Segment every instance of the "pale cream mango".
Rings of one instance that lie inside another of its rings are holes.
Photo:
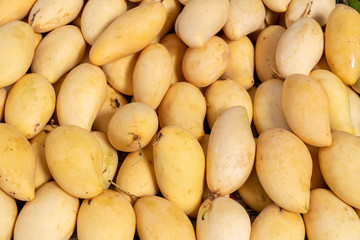
[[[309,240],[313,240],[324,239],[325,235],[327,240],[338,240],[342,239],[351,240],[355,240],[360,239],[360,220],[354,209],[339,199],[334,193],[327,189],[318,188],[311,191],[310,206],[308,213],[303,214],[306,229],[306,233]]]
[[[352,123],[354,128],[354,132],[355,136],[360,136],[360,110],[359,112],[360,106],[360,98],[358,94],[349,87],[346,87],[348,92],[349,101],[350,107],[350,111]]]
[[[205,176],[205,157],[201,146],[197,139],[189,132],[177,126],[168,126],[161,129],[157,134],[156,141],[153,145],[154,169],[157,182],[160,190],[164,197],[165,198],[172,202],[185,212],[189,217],[196,217],[201,201]]]
[[[81,10],[84,4],[84,0],[65,0],[61,1],[53,0],[37,0],[32,7],[30,12],[28,16],[28,24],[33,28],[35,32],[39,33],[43,33],[48,32],[54,29],[65,25],[71,22],[77,17]]]
[[[112,21],[126,11],[127,7],[126,0],[89,0],[85,5],[82,12],[81,17],[80,24],[82,33],[86,41],[89,45],[93,45],[93,44],[98,37]]]
[[[275,12],[282,13],[286,11],[291,0],[263,0],[264,5],[273,11]]]
[[[223,111],[231,107],[236,106],[243,106],[246,110],[249,122],[253,121],[252,120],[253,114],[253,110],[252,101],[249,94],[243,86],[237,82],[233,80],[229,79],[220,79],[211,84],[205,91],[205,96],[207,104],[207,108],[206,117],[209,127],[212,128],[217,118],[221,113]]]
[[[223,196],[231,193],[239,189],[245,182],[249,176],[254,165],[255,151],[255,141],[253,137],[247,113],[245,108],[241,106],[234,106],[221,112],[221,113],[216,120],[211,130],[207,149],[206,168],[206,180],[210,191],[217,195]]]
[[[0,239],[5,240],[11,240],[13,235],[13,231],[18,213],[17,205],[15,199],[10,196],[4,192],[0,189]]]
[[[329,146],[331,143],[330,120],[330,105],[328,96],[325,89],[320,83],[320,82],[309,76],[301,74],[295,74],[285,79],[282,92],[282,107],[285,118],[291,130],[303,141],[308,144],[319,147]]]
[[[33,5],[36,1],[37,0],[25,0],[15,1],[1,0],[0,3],[0,26],[8,22],[16,20],[20,20],[27,16]]]
[[[2,121],[4,114],[5,105],[7,96],[8,94],[5,88],[0,88],[0,121]]]
[[[290,212],[277,206],[277,205],[273,203],[265,207],[255,219],[252,225],[251,232],[250,240],[261,240],[265,239],[270,240],[286,240],[290,239],[295,240],[305,240],[305,225],[300,213],[296,213]]]
[[[89,132],[89,131],[77,126],[69,125],[57,127],[48,134],[45,144],[45,155],[47,164],[51,174],[59,186],[65,191],[73,196],[80,198],[91,198],[101,193],[103,189],[103,151],[101,146],[96,137]]]
[[[182,66],[182,70],[186,80],[194,85],[198,87],[206,87],[218,79],[225,71],[230,61],[230,57],[231,53],[228,44],[221,38],[217,36],[213,36],[207,41],[203,47],[199,48],[188,48],[183,58]]]
[[[79,207],[79,199],[70,195],[65,192],[57,185],[55,181],[52,181],[45,184],[37,190],[35,198],[31,201],[27,202],[21,210],[15,224],[14,235],[14,240],[50,240],[48,239],[59,240],[70,238],[75,229],[76,223],[76,218]]]
[[[251,228],[251,224],[249,216],[247,212],[242,205],[230,198],[226,197],[218,197],[213,200],[209,199],[203,202],[198,212],[196,223],[196,234],[197,240],[216,240],[220,239],[237,240],[249,240]]]
[[[34,198],[35,190],[34,184],[35,168],[35,156],[33,151],[29,142],[21,132],[9,124],[5,123],[0,123],[0,153],[1,151],[0,160],[0,188],[12,197],[22,201],[29,201]]]
[[[205,135],[204,126],[203,126],[206,114],[206,102],[205,98],[202,93],[198,88],[191,84],[187,82],[179,82],[170,86],[161,103],[158,109],[159,122],[161,128],[163,127],[172,125],[181,127],[186,130],[190,132],[193,136],[199,140]]]
[[[195,240],[195,232],[190,220],[180,208],[173,203],[161,197],[155,196],[144,196],[135,203],[134,207],[136,218],[136,226],[140,239],[145,240],[167,239],[178,240]]]
[[[160,32],[166,20],[166,10],[163,4],[157,1],[151,1],[151,2],[132,8],[119,16],[102,32],[91,47],[89,56],[92,63],[96,65],[104,65],[111,62],[139,51],[146,47]],[[138,21],[140,17],[142,21]]]
[[[295,135],[287,130],[276,128],[272,128],[261,133],[257,141],[256,160],[255,162],[256,170],[259,180],[265,191],[272,200],[280,207],[288,211],[298,213],[304,213],[308,211],[309,207],[310,189],[310,185],[312,170],[312,160],[309,151],[304,143]]]
[[[136,222],[136,218],[134,210],[131,204],[119,193],[115,191],[106,189],[99,195],[91,199],[87,199],[83,201],[80,207],[77,219],[77,236],[79,240],[103,239],[124,240],[133,240],[134,238]]]
[[[48,79],[52,83],[56,82],[59,78],[77,65],[84,56],[86,47],[86,43],[79,28],[71,25],[67,25],[58,28],[52,31],[44,37],[44,38],[40,43],[35,52],[34,58],[31,67],[31,71],[34,73],[39,73]]]
[[[321,172],[319,163],[318,154],[319,148],[306,144],[308,145],[306,145],[311,155],[312,161],[312,171],[310,187],[311,190],[318,188],[327,188],[326,182],[325,181],[323,177]]]
[[[107,84],[104,72],[98,67],[88,63],[83,63],[72,69],[66,77],[61,86],[57,99],[56,109],[58,120],[61,125],[73,125],[81,127],[87,130],[90,130],[97,115],[105,101]]]
[[[330,127],[332,131],[342,131],[354,134],[354,128],[352,123],[351,116],[349,98],[347,91],[346,86],[335,74],[328,70],[319,69],[311,72],[309,76],[319,81],[326,91],[329,98]]]
[[[154,43],[147,46],[141,53],[135,65],[133,75],[133,82],[134,102],[140,102],[150,105],[154,110],[158,107],[170,86],[172,80],[173,74],[172,62],[170,54],[166,47],[158,43]]]

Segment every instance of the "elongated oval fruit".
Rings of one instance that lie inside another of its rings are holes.
[[[96,117],[104,102],[106,97],[106,90],[107,84],[105,75],[102,70],[98,67],[88,63],[83,63],[71,70],[62,84],[57,99],[57,106],[56,104],[57,115],[60,125],[73,125],[81,127],[85,129],[90,130]]]
[[[281,13],[286,11],[291,0],[263,0],[264,4],[271,10],[275,12]]]
[[[306,233],[309,240],[324,239],[322,238],[327,235],[327,239],[346,239],[353,240],[360,239],[360,220],[353,208],[338,198],[334,193],[327,189],[318,188],[311,191],[310,206],[308,213],[304,214],[303,215],[306,228]]]
[[[356,10],[349,6],[342,4],[338,4],[331,13],[330,12],[325,30],[325,55],[331,71],[335,74],[347,85],[354,85],[360,76],[360,15]]]
[[[301,74],[294,74],[285,79],[282,92],[282,107],[285,118],[291,130],[304,142],[317,147],[329,146],[331,143],[330,120],[329,107],[329,100],[326,91],[320,82],[309,76]]]
[[[310,185],[312,170],[312,160],[309,151],[304,143],[295,135],[287,130],[276,128],[272,128],[261,133],[257,141],[256,160],[255,164],[257,173],[259,180],[265,191],[276,204],[288,211],[298,213],[304,213],[308,211],[309,207],[310,189]]]
[[[146,47],[157,35],[161,31],[166,19],[166,10],[162,3],[157,1],[152,1],[150,2],[133,8],[122,14],[113,21],[100,35],[96,40],[90,50],[89,57],[91,62],[96,65],[104,65],[122,57],[124,57],[137,52]],[[138,21],[140,17],[142,20]]]
[[[108,190],[106,189],[99,195],[91,199],[87,199],[83,201],[80,207],[77,219],[77,237],[80,239],[103,239],[126,240],[131,240],[134,238],[136,221],[134,210],[129,202],[119,193],[112,190]]]
[[[205,171],[205,159],[203,151],[199,142],[192,134],[180,127],[174,126],[168,126],[161,129],[157,135],[157,140],[153,145],[154,166],[156,178],[161,192],[165,198],[177,205],[181,209],[190,217],[195,217],[201,204],[201,199],[203,191]]]
[[[50,82],[46,78],[39,74],[35,73],[26,74],[13,85],[7,97],[4,114],[6,123],[10,124],[17,128],[26,138],[30,139],[39,133],[45,126],[53,114],[55,108],[56,98],[54,89]],[[22,115],[22,119],[18,117]]]
[[[48,33],[40,43],[35,52],[34,58],[31,67],[32,72],[41,74],[48,79],[51,83],[55,82],[66,73],[77,65],[84,56],[86,47],[86,43],[78,27],[70,25],[65,25],[67,26],[60,27]]]
[[[29,201],[34,198],[35,190],[34,184],[35,168],[35,158],[34,153],[29,142],[21,132],[14,127],[6,123],[0,123],[0,188],[14,198],[23,201]]]
[[[210,191],[215,194],[222,196],[232,193],[241,187],[249,176],[253,167],[255,154],[255,142],[251,130],[250,124],[247,113],[244,107],[240,106],[234,106],[222,112],[216,120],[212,128],[209,139],[207,151],[206,168],[206,180]]]
[[[33,29],[27,24],[21,21],[15,20],[0,26],[0,73],[1,71],[0,80],[0,88],[8,86],[14,83],[19,79],[26,73],[30,66],[33,59],[34,53],[36,46],[36,38]]]
[[[102,175],[103,165],[103,155],[101,146],[97,139],[88,130],[72,125],[66,125],[64,126],[59,126],[50,132],[46,139],[45,146],[45,157],[51,174],[59,186],[65,191],[73,196],[80,198],[91,198],[101,193],[103,189]]]
[[[136,226],[140,239],[145,240],[167,239],[178,240],[195,240],[195,232],[190,220],[182,210],[173,203],[163,198],[156,196],[144,196],[137,200],[134,206],[136,217]]]
[[[196,223],[196,235],[198,240],[216,240],[220,239],[237,240],[248,240],[250,236],[251,225],[249,216],[243,206],[237,202],[230,198],[226,197],[218,197],[213,200],[208,199],[203,202],[198,212]]]
[[[177,34],[189,47],[194,48],[200,48],[204,47],[207,41],[223,28],[229,16],[230,12],[230,4],[228,0],[194,0],[185,5],[182,11],[177,18],[175,25],[175,30]]]
[[[360,151],[360,139],[352,134],[339,131],[334,131],[332,134],[333,141],[330,147],[319,148],[319,163],[322,174],[327,184],[334,193],[341,199],[348,204],[356,208],[360,208],[360,177],[358,173],[360,166],[360,161],[359,157]]]
[[[15,199],[10,196],[4,192],[0,189],[0,235],[3,240],[10,240],[12,239],[13,231],[18,213],[18,211]]]
[[[305,240],[305,226],[301,214],[287,211],[272,203],[263,209],[260,213],[255,219],[252,225],[251,234],[250,240],[261,240],[265,239],[272,240],[285,240],[289,239],[298,240]]]
[[[28,0],[14,1],[1,0],[0,3],[0,25],[2,25],[8,22],[15,20],[20,20],[27,16],[33,5],[36,1],[37,0]]]
[[[36,191],[36,197],[31,201],[27,202],[21,210],[15,224],[14,235],[14,239],[41,240],[49,239],[50,235],[52,240],[59,239],[57,240],[67,239],[71,236],[75,229],[76,223],[76,218],[79,206],[79,199],[70,195],[65,192],[53,181],[52,181],[45,184]]]
[[[277,46],[275,59],[277,68],[280,74],[284,78],[286,78],[292,74],[303,74],[308,75],[310,72],[320,59],[323,53],[324,45],[324,41],[323,32],[319,24],[313,18],[301,18],[292,24],[281,36]]]

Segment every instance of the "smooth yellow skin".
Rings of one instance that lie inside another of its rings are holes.
[[[143,148],[140,156],[140,151],[136,151],[128,154],[121,165],[119,170],[117,174],[116,183],[120,188],[116,188],[117,191],[123,191],[130,194],[134,197],[140,197],[150,195],[156,195],[159,193],[159,189],[155,175],[153,159],[153,152],[152,145],[150,144]]]
[[[263,4],[264,3],[266,7],[275,12],[281,13],[286,11],[291,0],[263,0]]]
[[[306,144],[308,145],[306,145],[311,155],[313,165],[312,170],[311,180],[310,187],[311,190],[318,188],[327,188],[326,182],[325,181],[322,175],[320,168],[318,156],[318,152],[319,148]]]
[[[360,161],[358,157],[360,153],[360,139],[357,137],[351,134],[339,131],[332,132],[333,141],[331,146],[319,149],[319,163],[322,174],[327,184],[334,193],[341,199],[348,204],[356,208],[360,208],[360,198],[358,197],[360,193],[360,177],[358,173],[360,170]]]
[[[301,18],[295,22],[288,28],[285,31],[280,38],[276,49],[275,60],[278,71],[282,78],[286,78],[293,74],[303,74],[308,75],[310,72],[320,59],[323,53],[324,45],[324,41],[323,32],[318,22],[311,18]]]
[[[186,130],[190,132],[193,136],[199,140],[203,137],[205,133],[203,124],[205,119],[206,113],[206,102],[205,98],[202,93],[198,88],[191,84],[187,82],[179,82],[170,86],[170,87],[163,99],[158,109],[159,122],[161,128],[163,127],[172,125],[181,127]]]
[[[137,102],[141,102],[149,105],[155,110],[159,105],[171,84],[173,74],[172,62],[170,54],[166,47],[158,43],[153,43],[146,47],[141,53],[135,65],[133,76],[133,84],[134,100]]]
[[[263,239],[274,240],[285,240],[289,239],[298,240],[305,240],[305,226],[302,218],[300,214],[287,211],[273,203],[265,207],[255,219],[252,225],[251,232],[250,240],[259,240]]]
[[[22,133],[14,127],[6,123],[0,123],[0,152],[2,153],[0,156],[0,188],[5,192],[14,198],[23,201],[29,201],[34,198],[35,190],[34,184],[35,168],[35,156],[30,144]]]
[[[216,240],[220,239],[237,240],[248,240],[250,236],[251,226],[250,220],[249,216],[243,206],[242,206],[237,202],[230,198],[226,197],[219,197],[211,201],[209,199],[203,202],[199,210],[196,221],[196,235],[198,240]]]
[[[222,80],[220,79],[211,84],[206,90],[204,95],[205,95],[207,106],[206,118],[210,128],[212,127],[217,118],[221,113],[223,111],[233,106],[237,106],[238,105],[243,106],[246,110],[249,121],[251,123],[253,115],[253,110],[252,101],[249,94],[243,86],[237,82],[233,80],[229,79]]]
[[[103,164],[102,168],[103,182],[103,189],[107,189],[109,188],[111,183],[108,181],[113,181],[114,178],[118,167],[118,161],[119,163],[118,155],[116,149],[112,147],[105,133],[97,131],[91,131],[91,134],[93,134],[99,142],[102,148],[103,156]]]
[[[171,56],[173,66],[173,70],[174,74],[173,77],[172,84],[177,82],[184,81],[185,81],[185,78],[182,71],[182,63],[184,55],[188,47],[187,46],[175,33],[170,33],[165,36],[160,42],[161,44],[167,48]]]
[[[327,61],[332,72],[338,76],[346,85],[354,85],[360,76],[360,14],[353,8],[343,4],[337,4],[333,11],[330,13],[325,30],[325,53]]]
[[[65,25],[71,22],[77,17],[81,10],[83,6],[84,0],[65,0],[61,1],[53,0],[37,0],[32,7],[30,12],[28,16],[28,24],[33,28],[35,32],[39,33],[43,33],[48,32],[54,29]]]
[[[82,12],[80,26],[81,24],[81,30],[83,35],[85,39],[88,44],[92,45],[98,37],[112,21],[126,11],[127,7],[126,0],[89,0],[85,5]]]
[[[155,196],[145,196],[136,201],[134,207],[136,218],[136,226],[140,239],[145,240],[167,239],[178,240],[196,240],[194,229],[189,219],[181,209],[173,203],[161,197]]]
[[[225,39],[229,47],[230,53],[230,60],[222,77],[229,78],[238,82],[246,89],[248,89],[252,87],[254,83],[254,47],[252,43],[248,37],[244,36],[238,40],[233,41],[228,39]]]
[[[35,156],[35,176],[34,181],[35,189],[37,189],[41,186],[49,181],[52,177],[48,168],[45,156],[45,143],[47,136],[56,126],[48,125],[46,125],[42,131],[31,139],[29,140]]]
[[[1,190],[0,191],[0,238],[3,240],[10,240],[12,239],[13,231],[15,223],[18,213],[18,211],[15,199],[10,196]]]
[[[55,109],[56,98],[54,89],[50,82],[46,78],[39,74],[35,73],[26,74],[13,85],[7,97],[4,114],[5,122],[17,128],[25,137],[29,139],[35,136],[43,129],[50,119]]]
[[[109,85],[107,85],[107,92],[105,100],[96,117],[93,124],[93,129],[104,133],[107,134],[108,125],[111,118],[118,109],[128,103],[128,102],[124,95],[123,95],[117,91]]]
[[[277,74],[277,69],[275,59],[276,53],[276,49],[279,41],[282,35],[286,29],[279,25],[271,25],[262,30],[259,35],[256,42],[255,47],[255,67],[257,75],[260,81],[264,82],[270,79],[277,78],[281,78]]]
[[[270,198],[266,193],[261,184],[257,175],[255,167],[254,166],[251,172],[251,173],[246,181],[238,190],[239,193],[241,197],[247,205],[248,205],[254,210],[258,212],[261,212],[265,207],[273,202]]]
[[[330,108],[329,99],[325,89],[320,83],[320,82],[309,76],[301,74],[295,74],[285,79],[282,92],[282,107],[285,118],[291,130],[304,142],[314,146],[321,147],[328,146],[331,144],[330,121]]]
[[[92,63],[96,65],[104,65],[122,57],[124,57],[137,52],[146,47],[160,32],[166,20],[166,9],[162,3],[155,1],[151,1],[151,2],[132,8],[119,16],[104,30],[96,40],[90,50],[90,54],[89,56]],[[140,17],[142,20],[138,21]]]
[[[8,94],[5,88],[0,88],[0,121],[2,121],[4,114],[5,105],[7,96]]]
[[[142,148],[149,144],[151,140],[156,132],[158,128],[158,118],[156,112],[148,105],[144,103],[138,102],[133,102],[128,104],[127,104],[117,110],[110,120],[108,127],[108,132],[107,134],[110,142],[113,147],[120,151],[129,152],[133,152],[139,150],[139,143]]]
[[[82,202],[77,219],[77,236],[79,240],[84,239],[88,240],[103,239],[126,240],[133,240],[135,232],[136,219],[134,210],[130,203],[122,196],[118,192],[111,190],[104,190],[101,194],[91,199],[87,199]]]
[[[186,80],[194,85],[198,87],[206,87],[218,79],[225,71],[230,61],[230,57],[231,53],[228,44],[221,38],[217,36],[212,36],[206,43],[203,47],[199,48],[188,48],[183,58],[182,69]]]
[[[349,87],[346,87],[347,89],[349,99],[350,109],[351,118],[354,129],[354,135],[356,136],[360,136],[360,110],[359,112],[360,106],[360,98],[358,94]]]
[[[135,53],[124,57],[123,57],[102,66],[102,70],[103,70],[106,76],[108,83],[116,90],[123,94],[131,96],[133,95],[133,74],[135,66],[139,56],[139,53]]]
[[[309,240],[323,239],[325,235],[327,240],[335,240],[346,239],[353,240],[360,239],[360,220],[354,209],[342,201],[332,192],[330,190],[319,188],[311,191],[310,206],[308,213],[302,215],[305,223],[307,236]]]
[[[103,155],[102,148],[96,137],[92,135],[89,131],[79,127],[71,125],[57,127],[48,134],[45,144],[45,155],[48,167],[52,176],[62,189],[73,196],[80,198],[91,198],[101,193],[103,189]]]
[[[206,166],[206,180],[210,191],[215,194],[222,196],[229,194],[237,190],[243,185],[250,174],[254,164],[255,152],[255,143],[248,118],[247,113],[245,108],[241,106],[235,106],[225,110],[219,115],[214,124],[210,133],[207,151]]]
[[[154,168],[156,177],[160,190],[164,197],[175,204],[186,213],[189,217],[196,217],[199,207],[200,207],[205,175],[205,157],[201,145],[193,135],[180,127],[174,126],[168,126],[161,129],[157,135],[157,139],[153,146]]]
[[[254,123],[257,131],[260,135],[264,131],[271,128],[280,128],[291,131],[290,130],[283,113],[282,104],[282,95],[283,81],[278,79],[270,79],[260,84],[255,93],[254,100]]]
[[[328,70],[323,70],[319,69],[311,72],[309,76],[319,81],[326,91],[329,98],[330,122],[330,127],[332,131],[342,131],[354,134],[354,128],[352,123],[351,116],[349,98],[347,91],[346,86],[335,74]]]
[[[56,240],[69,239],[75,229],[76,223],[76,218],[79,207],[79,199],[70,195],[65,192],[57,185],[55,181],[52,181],[45,184],[36,191],[36,196],[33,200],[26,203],[20,212],[15,224],[14,235],[14,240],[19,240],[23,239],[32,240],[46,240],[51,239]]]
[[[77,65],[84,56],[86,47],[86,43],[79,28],[71,25],[67,25],[58,28],[52,31],[47,35],[44,38],[40,43],[36,50],[31,68],[32,72],[41,74],[45,77],[52,83],[56,82],[59,78]]]
[[[185,5],[185,6],[181,12],[178,16],[175,25],[175,29],[176,33],[183,41],[187,45],[192,48],[203,48],[208,40],[221,30],[225,24],[229,16],[230,12],[230,2],[227,0],[194,0]]]
[[[87,130],[90,130],[97,115],[103,105],[106,98],[107,84],[104,72],[98,67],[88,63],[83,63],[72,69],[66,77],[61,86],[57,99],[56,107],[57,115],[60,125],[73,125],[81,127]]]
[[[256,159],[255,165],[257,174],[260,182],[269,197],[279,206],[290,212],[301,213],[307,212],[309,208],[310,189],[310,185],[312,170],[312,160],[309,151],[304,143],[295,135],[287,130],[276,128],[272,128],[261,133],[258,138],[257,142]]]
[[[223,29],[225,34],[229,39],[234,40],[239,40],[245,36],[257,30],[263,23],[265,19],[265,13],[266,15],[265,7],[262,1],[260,0],[246,1],[248,0],[230,0],[230,13],[225,25]]]
[[[13,1],[1,0],[0,3],[0,26],[8,22],[16,20],[20,20],[27,16],[27,15],[31,9],[36,0],[29,0]]]
[[[0,79],[0,88],[9,86],[14,83],[19,79],[26,73],[30,66],[32,62],[37,41],[34,32],[31,27],[27,24],[21,21],[15,20],[0,26],[0,55],[2,56],[0,60],[0,70],[1,74]]]

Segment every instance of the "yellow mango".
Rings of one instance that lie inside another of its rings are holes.
[[[285,118],[291,130],[304,142],[317,147],[329,146],[331,144],[329,99],[325,89],[320,83],[320,82],[309,76],[301,74],[294,74],[285,79],[282,92],[282,107]]]
[[[92,63],[96,65],[104,65],[122,57],[124,57],[137,52],[146,47],[160,32],[166,20],[166,10],[163,4],[157,1],[151,1],[151,2],[132,8],[119,16],[104,30],[96,40],[90,50],[90,54],[89,56]],[[140,17],[142,20],[138,21]]]
[[[83,201],[80,207],[77,219],[77,236],[79,240],[102,239],[125,240],[130,240],[134,239],[136,220],[134,209],[128,201],[120,194],[112,190],[104,190],[101,194],[91,199],[87,199]]]
[[[0,121],[2,121],[4,114],[5,105],[7,96],[8,94],[5,88],[0,88]]]
[[[263,2],[267,8],[271,9],[272,11],[281,13],[286,11],[291,0],[263,0]]]
[[[294,134],[286,130],[278,128],[273,128],[265,131],[260,134],[257,141],[256,160],[255,165],[257,174],[260,182],[268,196],[280,207],[288,211],[298,213],[304,213],[308,211],[309,207],[310,189],[310,185],[312,170],[312,160],[309,151],[304,143]]]
[[[360,239],[360,220],[354,209],[339,199],[334,193],[327,189],[318,188],[311,191],[310,206],[308,213],[303,214],[306,229],[306,233],[309,240],[323,239],[325,235],[327,239],[331,240],[342,239],[346,239],[353,240]]]
[[[29,142],[21,132],[11,125],[4,123],[0,123],[0,153],[1,151],[0,160],[0,188],[5,192],[14,198],[23,201],[29,201],[34,198],[35,190],[34,184],[35,168],[35,156],[33,151]]]
[[[140,239],[145,240],[167,239],[178,240],[196,240],[194,229],[189,219],[181,209],[173,203],[161,197],[155,196],[145,196],[136,201],[134,207],[136,218],[136,226]]]
[[[0,189],[0,238],[4,240],[10,240],[12,239],[13,231],[15,223],[18,213],[18,211],[15,199],[10,196],[4,192]]]
[[[325,55],[331,71],[335,74],[347,85],[354,85],[360,76],[360,15],[356,10],[349,6],[342,4],[337,4],[329,16],[325,30]]]
[[[0,56],[2,56],[0,60],[0,88],[8,86],[14,83],[24,75],[28,70],[34,57],[34,53],[37,41],[33,30],[29,25],[21,21],[15,20],[0,26]]]
[[[56,107],[57,115],[60,125],[73,125],[81,127],[87,130],[90,130],[97,115],[105,101],[107,84],[105,75],[102,70],[98,67],[88,63],[83,63],[72,69],[66,77],[60,89],[57,99]]]
[[[56,98],[54,89],[50,82],[46,78],[39,74],[35,73],[26,74],[13,85],[7,97],[4,114],[5,122],[17,128],[25,137],[29,139],[35,136],[43,129],[50,119],[55,109]],[[22,114],[23,117],[19,118]]]
[[[57,127],[48,134],[45,144],[45,155],[47,164],[51,174],[59,186],[65,191],[73,196],[80,198],[91,198],[101,193],[103,189],[103,181],[102,177],[103,165],[103,155],[102,148],[96,137],[92,135],[89,131],[77,126],[69,125]]]
[[[234,106],[221,112],[214,124],[210,133],[207,151],[206,166],[206,180],[210,191],[217,195],[223,196],[231,193],[237,190],[243,185],[250,174],[254,164],[255,152],[255,142],[251,130],[249,119],[245,108],[241,106]]]
[[[358,94],[349,87],[346,87],[347,89],[349,99],[350,109],[351,118],[352,124],[354,128],[354,132],[355,136],[360,136],[360,110],[359,112],[360,106],[360,98]]]
[[[250,236],[251,226],[250,220],[249,216],[243,206],[242,206],[237,202],[230,198],[226,197],[218,197],[213,200],[207,200],[203,202],[199,210],[196,221],[196,236],[198,240],[216,240],[220,239],[237,240],[248,240]]]
[[[65,192],[53,181],[52,181],[45,184],[37,190],[35,198],[31,201],[27,202],[21,210],[15,224],[14,235],[14,240],[20,240],[24,239],[31,240],[43,240],[51,238],[51,239],[58,240],[66,239],[70,238],[75,229],[76,223],[76,218],[79,206],[79,199],[70,195]]]
[[[0,26],[8,22],[15,20],[20,20],[27,16],[33,5],[36,1],[37,0],[29,0],[13,1],[1,0],[0,3]]]

